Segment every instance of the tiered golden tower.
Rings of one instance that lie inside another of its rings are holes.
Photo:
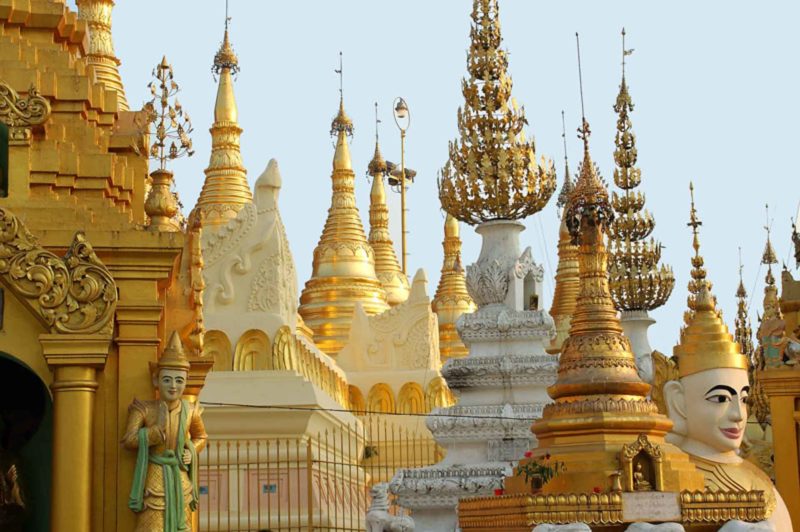
[[[618,310],[627,312],[650,311],[663,305],[669,297],[674,286],[674,278],[671,268],[659,264],[661,257],[661,244],[652,239],[646,240],[651,234],[655,226],[654,217],[644,208],[645,194],[634,190],[641,184],[641,171],[636,165],[638,155],[630,115],[634,108],[625,77],[625,56],[631,52],[625,49],[625,32],[623,28],[623,70],[620,88],[614,107],[618,115],[614,157],[615,162],[614,181],[624,192],[623,196],[613,192],[611,204],[617,216],[609,228],[609,287],[614,304]]]
[[[388,171],[388,166],[381,153],[376,129],[376,141],[374,155],[368,166],[368,173],[373,179],[370,197],[370,207],[369,211],[370,231],[368,241],[374,251],[375,259],[375,272],[386,293],[388,305],[394,306],[405,301],[408,297],[410,289],[407,276],[403,272],[398,261],[389,230],[389,212],[386,202],[386,196],[384,178]]]
[[[663,441],[672,424],[666,416],[658,414],[656,406],[646,397],[651,387],[639,378],[628,340],[623,334],[609,290],[604,235],[615,218],[612,206],[589,152],[589,125],[584,119],[581,131],[584,144],[584,157],[578,180],[565,209],[566,224],[573,239],[579,245],[580,291],[568,338],[562,346],[557,383],[547,390],[555,402],[545,407],[542,418],[531,427],[540,444],[533,452],[534,460],[548,455],[565,464],[565,471],[544,486],[545,492],[591,492],[596,488],[609,489],[611,476],[619,467],[619,454],[623,446],[631,443],[640,435],[645,435],[652,444],[660,446],[664,454],[659,490],[702,489],[702,477],[688,461],[688,457]]]
[[[494,219],[517,220],[540,211],[551,197],[556,187],[556,178],[552,163],[543,157],[537,163],[534,142],[526,140],[523,127],[527,122],[524,112],[511,97],[512,81],[507,72],[508,64],[507,52],[501,48],[502,40],[499,21],[497,0],[476,0],[473,5],[470,49],[468,53],[468,70],[470,77],[462,82],[462,92],[466,105],[458,110],[458,126],[460,139],[449,143],[449,159],[440,173],[439,192],[442,208],[460,221],[473,225]]]
[[[333,194],[327,220],[318,244],[314,251],[312,275],[302,292],[298,311],[307,326],[314,331],[314,340],[318,347],[330,355],[336,355],[347,341],[354,310],[358,302],[369,316],[389,309],[385,292],[375,272],[375,254],[366,237],[356,203],[354,191],[355,175],[353,171],[347,137],[353,133],[353,123],[344,110],[344,99],[340,99],[339,112],[332,122],[331,134],[337,138],[333,161],[332,182]]]
[[[440,279],[436,292],[431,304],[433,311],[437,314],[439,322],[439,339],[441,359],[443,363],[450,358],[460,358],[468,355],[468,350],[461,340],[456,329],[456,321],[462,314],[473,312],[477,308],[467,290],[463,267],[461,261],[461,242],[459,234],[459,223],[452,215],[447,214],[445,219],[444,230],[445,237],[443,242],[444,256]]]
[[[214,59],[212,71],[219,78],[219,82],[214,113],[214,122],[210,130],[212,141],[212,148],[209,165],[205,171],[206,178],[196,206],[203,213],[206,226],[212,228],[225,224],[236,216],[243,206],[252,201],[252,194],[248,183],[240,149],[240,138],[242,130],[238,123],[238,111],[233,89],[233,77],[239,70],[238,59],[230,44],[227,19],[223,42]]]
[[[558,209],[561,221],[559,228],[558,254],[559,260],[555,277],[555,288],[550,313],[554,320],[556,328],[556,336],[552,341],[548,350],[551,354],[559,353],[563,343],[569,335],[570,323],[575,310],[580,282],[579,277],[578,246],[574,244],[567,228],[564,212],[568,199],[574,188],[574,183],[569,168],[566,147],[566,133],[564,123],[564,114],[562,110],[562,137],[564,144],[564,180],[557,199],[556,208]]]

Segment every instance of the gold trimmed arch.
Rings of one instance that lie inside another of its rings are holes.
[[[367,401],[367,412],[386,413],[395,413],[395,399],[394,394],[390,386],[385,383],[378,383],[373,385],[368,394]]]
[[[420,414],[425,413],[426,402],[424,393],[421,385],[415,382],[408,382],[401,387],[398,396],[398,413],[409,414]]]
[[[354,413],[359,414],[363,414],[366,410],[366,405],[364,397],[362,392],[357,386],[353,385],[348,385],[348,395],[349,407]]]
[[[426,411],[429,412],[435,408],[444,408],[453,405],[455,402],[452,392],[447,385],[443,377],[437,376],[427,383],[425,397]]]
[[[299,369],[296,359],[296,349],[295,338],[291,330],[288,326],[282,326],[277,331],[272,348],[272,367],[269,369],[294,370]]]
[[[228,337],[223,331],[215,330],[205,331],[203,345],[203,356],[208,358],[214,360],[213,371],[231,371],[233,367],[232,348],[231,343]]]
[[[266,333],[260,330],[255,329],[251,329],[242,334],[237,343],[233,366],[234,371],[247,371],[273,369],[270,364],[271,360],[269,354],[269,339]]]

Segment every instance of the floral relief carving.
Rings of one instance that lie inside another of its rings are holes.
[[[478,306],[481,307],[486,305],[503,303],[508,292],[509,284],[508,268],[498,260],[494,259],[486,264],[479,264],[479,263],[468,265],[466,269],[466,281],[468,292]]]
[[[118,297],[115,282],[110,272],[95,254],[91,245],[87,242],[83,233],[76,234],[65,256],[61,258],[43,248],[17,217],[7,210],[0,208],[0,274],[5,284],[29,306],[53,333],[110,333],[113,327],[113,317]]]

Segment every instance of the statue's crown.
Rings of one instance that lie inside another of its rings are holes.
[[[740,352],[739,344],[735,342],[726,325],[715,307],[715,303],[706,283],[703,283],[693,302],[693,312],[681,334],[680,340],[673,350],[673,357],[677,363],[679,376],[683,377],[707,370],[721,368],[748,369],[748,358]]]
[[[161,356],[154,368],[156,372],[162,369],[183,370],[188,372],[190,369],[190,363],[184,352],[182,342],[177,331],[174,331],[170,337],[167,345],[163,351]]]

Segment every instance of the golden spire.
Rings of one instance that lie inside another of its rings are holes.
[[[376,138],[374,155],[368,166],[368,175],[372,176],[373,180],[370,198],[369,220],[370,224],[369,243],[373,248],[375,256],[375,271],[386,293],[389,305],[393,306],[403,302],[409,297],[409,283],[398,262],[389,231],[389,212],[386,202],[386,195],[383,181],[388,167],[380,152],[378,133],[377,103],[375,103],[376,121]]]
[[[551,162],[542,158],[537,163],[534,142],[526,140],[523,130],[526,120],[523,109],[518,107],[511,95],[512,82],[507,73],[508,60],[506,51],[501,49],[501,37],[497,0],[474,0],[472,13],[471,42],[468,54],[469,79],[464,79],[462,91],[466,105],[458,111],[459,138],[449,144],[449,158],[439,175],[439,194],[442,207],[460,221],[474,225],[490,220],[499,219],[513,220],[522,219],[541,210],[556,189],[555,171]]]
[[[467,356],[468,350],[461,341],[456,329],[456,322],[462,314],[474,312],[477,308],[467,290],[464,269],[461,262],[461,248],[462,244],[459,234],[459,222],[451,215],[447,213],[444,226],[444,258],[439,283],[432,304],[432,310],[437,313],[439,324],[439,344],[442,363],[451,358],[459,358]]]
[[[591,492],[597,486],[607,486],[611,475],[618,470],[620,453],[638,437],[660,447],[663,453],[662,488],[666,491],[702,488],[702,475],[689,472],[686,457],[663,441],[672,424],[666,416],[658,414],[656,406],[647,396],[651,386],[640,379],[628,338],[624,335],[608,286],[605,237],[615,217],[607,191],[590,156],[589,147],[590,128],[584,114],[579,132],[584,145],[584,155],[576,184],[566,206],[564,216],[573,242],[579,246],[580,288],[568,338],[562,344],[557,382],[547,390],[554,402],[545,406],[541,419],[534,422],[532,430],[539,441],[531,459],[536,460],[546,456],[564,465],[562,472],[544,486],[544,493],[572,493]]]
[[[625,57],[634,51],[625,48],[625,31],[623,27],[622,38],[623,70],[619,93],[614,108],[618,115],[614,157],[615,163],[614,180],[617,186],[624,190],[624,195],[613,193],[612,204],[617,216],[610,228],[609,249],[609,269],[611,293],[618,311],[650,311],[663,305],[669,297],[674,286],[674,278],[671,268],[659,264],[662,249],[661,244],[649,237],[655,226],[655,221],[649,212],[644,209],[645,195],[638,191],[632,191],[641,183],[641,170],[636,166],[637,156],[636,139],[629,114],[635,109],[628,91],[625,75]]]
[[[551,342],[548,352],[555,355],[560,352],[562,344],[569,334],[571,318],[575,310],[580,282],[579,277],[578,246],[574,245],[566,225],[566,220],[561,211],[566,205],[574,187],[568,164],[564,114],[562,110],[562,137],[564,145],[564,180],[556,203],[561,221],[559,231],[558,254],[559,260],[555,277],[555,288],[550,313],[554,320],[556,328],[556,336]]]
[[[114,92],[118,95],[118,111],[128,111],[129,107],[119,71],[120,60],[115,55],[112,36],[112,11],[115,4],[114,0],[76,0],[78,11],[78,19],[86,21],[89,37],[86,53],[87,64],[94,70],[97,80],[105,85],[107,90]]]
[[[761,263],[767,266],[767,274],[765,280],[764,315],[764,319],[776,318],[781,320],[782,316],[778,302],[777,289],[772,271],[772,265],[778,263],[777,257],[771,243],[770,234],[770,224],[768,206],[766,204],[767,222],[764,228],[767,233],[767,237],[764,250],[762,256]]]
[[[754,354],[754,349],[752,341],[752,331],[748,313],[747,294],[743,281],[743,268],[741,256],[741,246],[739,249],[739,283],[736,291],[737,305],[737,315],[735,321],[735,332],[734,337],[739,344],[741,353],[748,357],[752,361]]]
[[[688,310],[685,314],[685,327],[681,330],[679,343],[673,348],[673,357],[677,365],[678,373],[682,377],[714,368],[733,368],[748,369],[748,358],[742,354],[740,346],[733,338],[716,307],[716,301],[711,292],[711,283],[706,280],[706,272],[703,267],[698,230],[701,223],[698,219],[694,201],[693,184],[690,183],[691,206],[689,227],[692,227],[694,255],[692,259],[692,279],[688,286],[690,294],[687,300]]]
[[[313,253],[312,275],[302,292],[298,311],[307,326],[314,331],[314,340],[318,347],[330,355],[336,355],[347,341],[356,304],[360,303],[368,315],[378,314],[388,309],[386,293],[376,275],[374,250],[367,240],[357,206],[354,192],[355,176],[352,168],[347,137],[353,133],[353,125],[345,111],[340,87],[340,102],[339,111],[332,123],[331,132],[337,139],[333,162],[331,207],[319,242]],[[338,72],[341,78],[341,63]]]
[[[697,214],[694,201],[694,188],[691,181],[689,186],[690,190],[691,205],[690,210],[690,221],[686,224],[692,228],[693,238],[692,244],[694,251],[694,255],[691,260],[692,268],[690,273],[691,279],[688,284],[688,288],[689,294],[687,302],[687,310],[684,314],[684,321],[687,325],[693,315],[694,300],[702,287],[705,285],[710,293],[712,286],[711,282],[706,279],[707,274],[704,265],[704,260],[700,253],[699,228],[702,224]]]
[[[238,123],[238,110],[234,95],[232,78],[239,70],[238,60],[230,44],[227,11],[223,43],[215,56],[212,71],[215,76],[219,78],[214,114],[214,122],[210,130],[212,141],[212,148],[209,165],[205,171],[205,181],[197,203],[204,216],[204,226],[211,229],[225,224],[235,217],[244,205],[252,202],[252,193],[247,180],[246,170],[243,165],[240,148],[240,138],[242,131]]]

